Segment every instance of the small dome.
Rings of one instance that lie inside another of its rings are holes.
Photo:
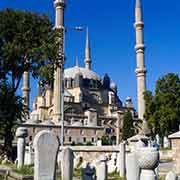
[[[77,121],[78,122],[74,122],[72,125],[72,126],[76,126],[79,127],[83,126],[81,122]]]
[[[126,99],[126,101],[132,101],[132,99],[129,95]]]
[[[41,121],[36,119],[29,119],[29,120],[24,123],[27,124],[37,124],[41,123]]]
[[[117,89],[117,86],[115,82],[111,82],[110,86],[112,90],[113,89]]]
[[[70,124],[66,121],[64,121],[64,126],[68,126]],[[60,122],[56,123],[56,125],[62,125],[62,124],[61,120]]]
[[[54,122],[53,122],[49,120],[46,120],[44,121],[40,124],[47,125],[55,125]]]
[[[100,80],[100,77],[94,72],[88,69],[76,66],[73,66],[75,67],[65,69],[64,73],[64,77],[66,78],[70,78],[75,79],[75,76],[78,75],[82,75],[83,77],[84,78],[96,80]]]

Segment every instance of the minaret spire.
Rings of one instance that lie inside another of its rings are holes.
[[[53,118],[54,122],[58,123],[63,117],[64,96],[63,95],[64,92],[63,87],[63,83],[64,65],[64,59],[65,61],[64,54],[64,35],[65,31],[64,26],[64,16],[65,4],[65,0],[54,0],[55,14],[56,12],[55,19],[55,28],[56,28],[61,32],[62,36],[60,39],[58,56],[57,59],[57,63],[55,64],[54,75],[54,113]],[[63,132],[63,127],[62,130]],[[63,145],[63,142],[62,143]]]
[[[143,31],[144,25],[142,15],[142,9],[141,0],[136,0],[135,15],[135,23],[134,25],[136,33],[136,43],[135,47],[136,53],[137,66],[135,72],[136,72],[137,80],[137,92],[138,110],[138,115],[139,119],[143,120],[143,132],[145,131],[144,126],[146,123],[145,119],[144,121],[145,106],[144,93],[146,90],[146,71],[144,59],[144,51],[145,49],[143,35]]]
[[[78,56],[76,56],[76,66],[79,67],[79,63]]]
[[[90,69],[91,69],[91,58],[90,47],[89,32],[87,27],[86,32],[86,40],[85,55],[85,68]]]

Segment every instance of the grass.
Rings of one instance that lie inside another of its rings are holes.
[[[110,178],[113,180],[125,180],[125,178],[119,176],[119,172],[118,174],[115,170],[115,172],[109,173],[108,176]]]
[[[6,178],[4,176],[0,175],[0,180],[4,180]]]
[[[22,175],[33,175],[34,174],[34,170],[32,166],[24,166],[19,169],[17,168],[13,168],[14,172],[15,172]]]

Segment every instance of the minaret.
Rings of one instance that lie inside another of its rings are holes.
[[[58,57],[57,62],[55,66],[54,75],[54,112],[53,119],[56,123],[60,121],[61,119],[63,104],[64,102],[62,101],[63,93],[63,80],[64,62],[64,14],[65,4],[64,0],[54,0],[55,12],[56,12],[55,27],[57,30],[58,28],[61,33],[61,36],[63,37],[60,37]]]
[[[22,95],[24,99],[24,105],[26,106],[26,110],[29,111],[29,94],[30,90],[29,83],[30,85],[29,78],[29,72],[27,71],[26,70],[23,74],[23,84],[22,91]]]
[[[141,0],[136,0],[135,17],[135,24],[134,24],[136,32],[136,43],[135,48],[136,52],[137,66],[136,70],[135,70],[137,78],[137,92],[138,110],[138,115],[139,119],[144,120],[145,106],[144,93],[146,90],[146,71],[144,59],[144,51],[145,49],[143,37],[143,31],[144,25],[143,21],[142,14]]]
[[[91,68],[91,58],[90,49],[90,45],[89,34],[88,29],[87,27],[86,34],[86,40],[85,55],[85,68],[86,68],[90,70]]]

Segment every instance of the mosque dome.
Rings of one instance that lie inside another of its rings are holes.
[[[41,123],[41,124],[46,125],[55,125],[54,122],[53,122],[50,120],[46,120]]]
[[[94,72],[86,68],[81,67],[77,66],[73,66],[75,67],[65,69],[64,73],[64,77],[66,78],[70,78],[75,79],[76,75],[82,75],[83,78],[95,80],[100,80],[100,77]]]
[[[71,125],[73,126],[80,127],[84,125],[80,122],[78,121],[75,122]]]

